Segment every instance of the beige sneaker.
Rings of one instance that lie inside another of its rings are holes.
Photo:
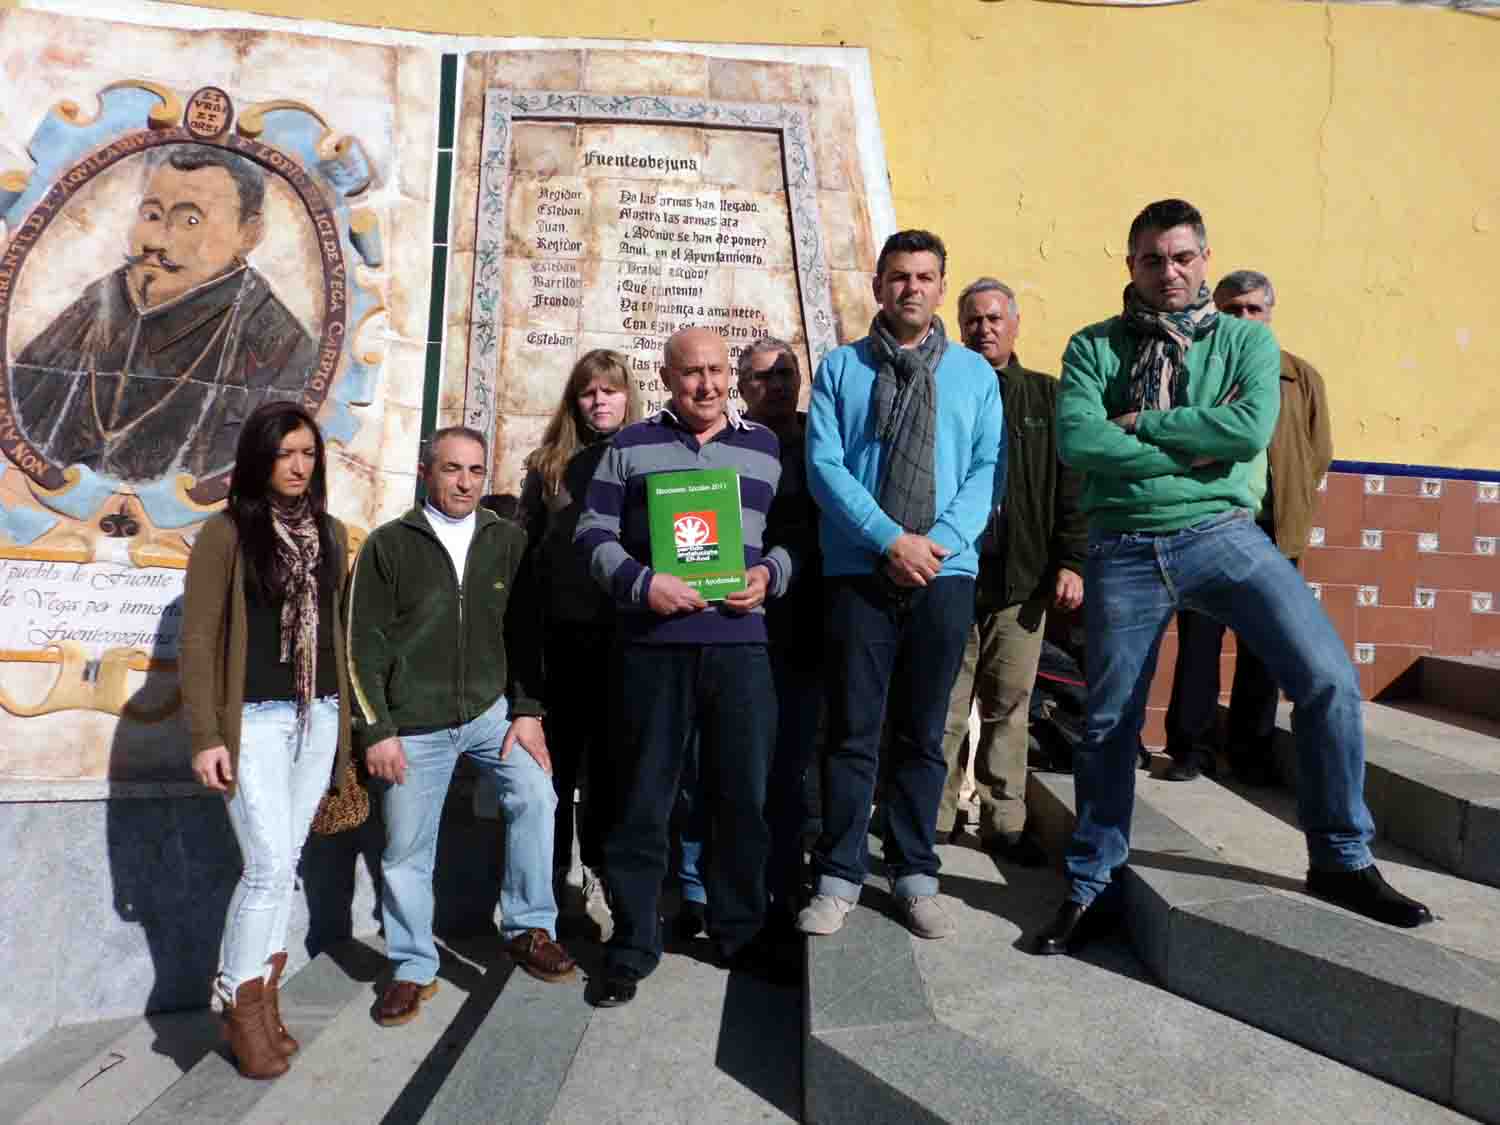
[[[833,895],[825,894],[816,894],[805,908],[799,912],[796,922],[797,929],[806,935],[830,935],[840,931],[848,914],[854,909],[856,903]]]
[[[935,896],[918,896],[900,900],[901,909],[909,929],[917,936],[928,939],[938,939],[952,936],[957,930],[951,917]]]

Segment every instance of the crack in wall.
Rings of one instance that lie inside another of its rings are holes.
[[[1318,131],[1318,153],[1317,164],[1320,183],[1319,239],[1326,239],[1327,213],[1331,180],[1327,163],[1328,128],[1334,105],[1336,88],[1337,60],[1333,31],[1333,10],[1331,0],[1324,0],[1324,42],[1327,54],[1327,100]]]

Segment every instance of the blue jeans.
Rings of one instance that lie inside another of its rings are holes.
[[[373,782],[381,797],[387,841],[382,860],[382,913],[388,956],[396,964],[394,979],[426,984],[434,979],[440,964],[433,936],[434,897],[432,880],[440,821],[451,776],[461,754],[490,775],[498,789],[505,828],[504,867],[500,899],[502,937],[508,938],[537,927],[554,937],[557,912],[553,888],[552,859],[556,797],[550,776],[519,744],[502,760],[499,753],[509,725],[507,701],[502,696],[483,714],[460,726],[400,737],[407,764],[404,784]]]
[[[764,816],[766,782],[775,736],[774,695],[766,646],[757,644],[705,645],[622,645],[616,694],[620,758],[616,773],[623,785],[619,818],[605,836],[605,874],[614,920],[614,934],[605,952],[608,971],[642,979],[656,968],[663,950],[658,914],[659,892],[668,867],[669,822],[681,788],[691,732],[697,730],[698,772],[696,795],[702,806],[702,879],[706,889],[708,934],[724,955],[732,955],[753,938],[765,923],[765,867],[769,841]]]
[[[873,578],[845,576],[826,579],[827,639],[825,662],[829,734],[823,786],[823,830],[811,855],[819,893],[857,901],[868,869],[867,837],[879,763],[882,725],[889,711],[891,764],[886,776],[884,858],[897,897],[936,895],[940,862],[935,847],[936,819],[947,772],[943,741],[947,709],[975,611],[975,580],[961,576],[941,577],[895,604],[883,596]]]
[[[243,869],[227,910],[216,989],[222,998],[231,1000],[240,985],[265,974],[268,957],[284,950],[297,868],[316,808],[329,787],[339,737],[339,709],[336,695],[311,701],[306,734],[298,724],[294,701],[258,701],[243,705],[235,793],[226,803],[230,822],[242,853]]]
[[[1359,683],[1345,645],[1298,573],[1243,510],[1233,510],[1176,533],[1090,533],[1086,578],[1088,711],[1084,741],[1074,758],[1078,820],[1066,854],[1071,900],[1086,906],[1109,885],[1112,872],[1127,860],[1138,741],[1160,640],[1173,612],[1186,608],[1228,626],[1262,660],[1293,703],[1298,763],[1298,812],[1313,868],[1351,871],[1369,864],[1374,825],[1363,798],[1364,748]]]

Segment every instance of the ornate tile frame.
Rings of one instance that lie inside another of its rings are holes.
[[[829,268],[823,243],[808,108],[800,104],[730,102],[670,96],[510,90],[493,88],[486,91],[481,158],[474,279],[472,284],[464,409],[465,423],[487,434],[494,432],[497,398],[496,386],[506,221],[505,209],[510,187],[509,158],[512,122],[563,120],[618,123],[663,123],[774,133],[780,140],[804,330],[813,367],[837,344],[831,298]]]

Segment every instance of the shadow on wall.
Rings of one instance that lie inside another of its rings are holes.
[[[228,904],[240,874],[241,859],[222,798],[206,795],[111,799],[106,802],[106,843],[114,912],[119,920],[115,940],[102,942],[87,977],[99,981],[96,1008],[154,1014],[209,1006]],[[304,850],[288,936],[292,970],[349,936],[374,934],[380,922],[370,885],[377,882],[383,833],[377,809],[365,826],[336,836],[310,838]],[[187,1070],[202,1050],[173,1033],[170,1021],[161,1021],[153,1048]],[[177,672],[152,670],[130,702],[143,709],[157,705],[175,690]],[[131,777],[126,721],[122,721],[110,754],[110,777]],[[181,775],[171,780],[190,780],[188,748],[183,747]],[[368,874],[360,878],[361,859]]]
[[[106,836],[114,912],[120,925],[96,945],[94,964],[71,966],[72,977],[97,982],[95,996],[76,999],[87,1008],[115,1015],[142,1010],[148,1015],[209,1006],[228,904],[240,874],[241,859],[222,798],[212,796],[113,799],[106,802]],[[291,971],[348,938],[379,932],[379,869],[385,834],[378,795],[372,792],[370,818],[359,828],[331,836],[311,835],[304,848],[288,937]],[[461,765],[448,795],[437,849],[435,931],[443,941],[494,935],[504,840],[497,822],[474,815],[474,778]],[[187,1070],[202,1052],[199,1040],[160,1020],[153,1049]],[[133,700],[143,706],[175,688],[175,672],[152,672]],[[111,750],[111,776],[130,776],[123,737]],[[184,747],[182,779],[186,780],[188,753]],[[70,1018],[90,1018],[87,1009]]]

